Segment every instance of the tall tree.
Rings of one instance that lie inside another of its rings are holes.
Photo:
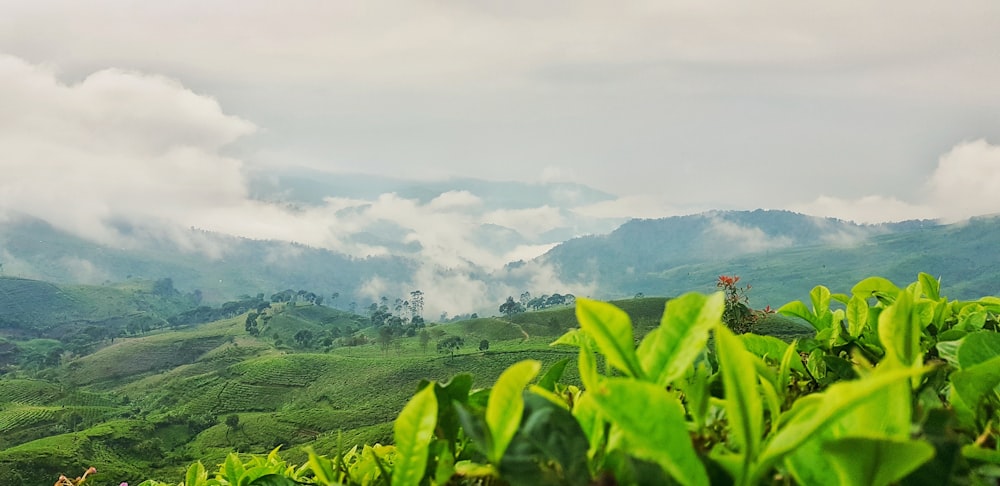
[[[521,303],[514,300],[512,296],[509,296],[505,302],[499,306],[499,312],[500,312],[509,318],[518,313],[524,312],[524,307]]]
[[[393,332],[390,326],[386,325],[378,328],[378,341],[383,351],[383,352],[387,353],[393,341]]]
[[[430,339],[431,339],[430,332],[425,328],[420,331],[419,336],[419,340],[422,351],[426,352]]]
[[[424,293],[419,289],[410,292],[410,305],[412,316],[411,320],[415,323],[419,320],[420,323],[423,323],[424,297]]]
[[[527,307],[529,302],[533,299],[532,298],[531,293],[528,291],[524,291],[520,296],[519,301],[521,305]]]

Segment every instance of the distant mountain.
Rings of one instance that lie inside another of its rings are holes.
[[[333,173],[302,168],[281,171],[257,172],[251,173],[250,184],[251,195],[259,200],[310,205],[321,205],[325,198],[332,197],[372,200],[383,194],[394,193],[401,197],[426,203],[446,192],[466,191],[481,199],[485,210],[534,208],[546,205],[554,207],[570,207],[581,206],[616,199],[614,195],[580,184],[556,182],[542,183],[530,183],[511,181],[490,181],[467,178],[458,178],[436,181],[418,181],[366,174]]]
[[[655,273],[679,266],[702,262],[721,261],[745,254],[787,250],[804,246],[853,244],[876,235],[891,233],[902,227],[890,225],[860,225],[836,219],[812,217],[787,211],[756,210],[752,211],[713,211],[700,214],[659,219],[635,219],[624,224],[610,234],[572,239],[551,249],[540,260],[556,265],[563,279],[572,281],[598,279],[603,286],[631,280],[636,273]]]
[[[693,290],[711,292],[718,274],[738,274],[754,287],[751,296],[753,305],[777,305],[807,296],[794,294],[819,283],[840,291],[868,275],[880,275],[902,282],[912,281],[920,270],[945,277],[945,288],[957,288],[963,293],[952,296],[999,294],[1000,254],[991,249],[1000,246],[1000,218],[983,216],[962,224],[942,225],[926,220],[868,226],[788,212],[759,210],[755,211],[715,211],[695,215],[630,221],[607,234],[568,239],[534,260],[512,262],[502,269],[484,267],[458,256],[450,267],[426,259],[417,241],[390,246],[388,242],[403,241],[395,227],[374,225],[352,237],[393,249],[391,254],[362,258],[287,242],[253,240],[194,230],[189,235],[202,249],[183,248],[171,241],[151,240],[127,248],[102,245],[62,232],[37,219],[23,218],[0,224],[0,272],[5,275],[65,283],[108,284],[136,279],[154,280],[169,277],[184,294],[199,289],[207,303],[221,303],[242,295],[269,294],[284,289],[305,289],[328,297],[339,292],[339,300],[326,304],[346,308],[354,300],[360,309],[383,295],[393,299],[420,288],[427,296],[429,317],[444,311],[454,314],[466,312],[493,313],[504,298],[526,291],[539,295],[556,292],[613,299],[638,294],[669,296]],[[468,239],[481,247],[515,247],[524,243],[523,234],[498,224],[480,224]]]
[[[270,293],[288,288],[307,289],[327,295],[337,291],[346,297],[373,278],[406,281],[412,274],[416,263],[404,257],[388,256],[357,258],[289,242],[253,240],[194,230],[190,231],[203,247],[213,248],[211,252],[183,248],[171,241],[145,239],[140,246],[114,247],[89,241],[59,230],[38,219],[23,218],[0,225],[0,263],[3,274],[62,283],[108,284],[136,278],[153,280],[170,277],[178,289],[188,292],[198,289],[208,302],[222,302],[243,294]]]
[[[1000,295],[1000,254],[992,249],[1000,246],[1000,217],[978,217],[959,224],[941,225],[927,220],[877,225],[860,225],[834,219],[817,218],[784,211],[720,212],[655,220],[633,220],[609,235],[574,239],[552,249],[538,260],[554,266],[564,281],[593,285],[603,297],[644,293],[648,295],[675,295],[689,291],[712,291],[718,274],[736,274],[752,285],[751,302],[760,307],[807,299],[807,290],[822,283],[835,292],[848,292],[853,284],[866,276],[879,275],[906,285],[922,271],[941,277],[945,294],[953,298],[968,298],[984,295]]]

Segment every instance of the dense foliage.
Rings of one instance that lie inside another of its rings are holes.
[[[818,331],[814,338],[790,342],[753,334],[735,335],[723,322],[725,294],[688,294],[668,301],[660,324],[635,345],[630,317],[613,305],[579,298],[576,313],[579,325],[552,344],[576,347],[582,387],[559,383],[566,360],[556,363],[541,374],[541,362],[526,359],[509,367],[490,389],[473,390],[471,376],[461,373],[447,382],[423,382],[395,421],[395,446],[372,445],[323,456],[313,453],[299,468],[285,463],[276,452],[243,460],[233,453],[212,475],[198,462],[190,467],[184,485],[394,484],[741,484],[994,484],[1000,476],[998,442],[1000,366],[999,297],[986,297],[971,301],[948,300],[940,294],[939,281],[925,274],[903,289],[878,276],[861,281],[847,294],[833,294],[821,285],[810,292],[811,305],[793,301],[778,312],[802,318]],[[145,486],[168,484],[149,480]]]

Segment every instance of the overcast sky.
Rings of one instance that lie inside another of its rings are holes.
[[[83,233],[117,218],[155,217],[195,226],[262,237],[310,231],[313,222],[247,197],[246,171],[259,167],[304,166],[335,172],[360,172],[423,179],[463,176],[499,180],[579,182],[615,194],[621,199],[585,209],[604,216],[667,216],[692,208],[781,208],[866,222],[923,217],[957,218],[1000,211],[1000,1],[710,1],[364,1],[0,1],[0,202],[5,208],[32,212]],[[298,240],[327,247],[337,236],[325,234]]]

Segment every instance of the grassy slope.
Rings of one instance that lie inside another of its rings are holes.
[[[180,295],[163,297],[152,294],[153,281],[132,281],[117,285],[100,286],[82,285],[57,285],[46,282],[20,278],[0,277],[0,329],[0,335],[42,336],[64,334],[69,328],[102,323],[117,319],[149,319],[155,323],[163,323],[165,318],[193,306],[189,299]]]

